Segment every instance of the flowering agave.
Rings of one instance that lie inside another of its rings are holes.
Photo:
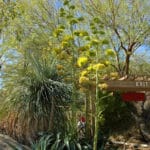
[[[107,89],[108,85],[105,83],[101,83],[103,84],[99,84],[98,87],[103,90],[106,89]]]
[[[89,82],[89,78],[84,76],[82,76],[79,78],[79,82],[80,84],[84,83],[88,83]]]
[[[79,57],[77,61],[78,66],[81,67],[87,63],[88,62],[88,58],[86,57]]]
[[[99,64],[94,64],[93,67],[94,70],[98,70],[106,68],[105,67],[105,65],[101,63],[97,63]]]
[[[111,57],[115,56],[115,53],[113,49],[107,49],[105,52],[105,53],[107,56],[111,56]]]

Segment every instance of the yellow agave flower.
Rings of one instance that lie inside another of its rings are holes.
[[[68,46],[70,44],[66,41],[62,41],[61,46],[62,44],[62,48],[64,48]]]
[[[65,37],[64,35],[63,41],[67,41],[66,42],[74,40],[74,38],[70,35],[66,35]]]
[[[61,53],[61,48],[57,47],[53,49],[56,53],[57,54]]]
[[[100,84],[98,86],[99,88],[105,90],[103,89],[107,89],[108,85],[105,83]]]
[[[84,36],[88,36],[88,32],[84,31],[80,31],[79,37],[80,35],[81,37]]]
[[[82,76],[79,78],[79,82],[80,84],[84,83],[88,83],[89,82],[89,78],[85,77],[86,76]]]
[[[98,39],[92,39],[91,41],[91,45],[98,45],[100,43]]]
[[[53,32],[54,37],[58,37],[64,30],[65,29],[57,28],[54,32],[54,34]]]
[[[113,72],[109,74],[111,75],[109,76],[114,77],[118,77],[118,73],[117,72]]]
[[[90,64],[87,68],[88,71],[93,71],[93,64]]]
[[[113,49],[107,49],[105,52],[106,55],[109,56],[113,56],[111,57],[115,56],[115,53]]]
[[[85,70],[81,72],[81,76],[86,76],[88,73],[89,72]]]
[[[58,64],[57,66],[56,66],[58,70],[61,70],[65,68],[63,66]]]
[[[88,59],[87,57],[79,57],[77,61],[78,66],[81,67],[87,63]]]
[[[104,64],[107,66],[111,64],[109,61],[105,61]]]
[[[101,63],[97,63],[99,64],[94,64],[93,67],[94,70],[98,70],[106,68],[105,67],[105,65]]]

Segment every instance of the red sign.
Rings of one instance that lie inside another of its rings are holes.
[[[121,96],[124,101],[144,101],[146,97],[145,98],[145,93],[137,93],[133,92],[129,92],[127,93],[123,93]]]

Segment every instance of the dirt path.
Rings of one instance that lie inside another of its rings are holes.
[[[31,150],[31,149],[27,147],[20,144],[8,136],[6,135],[0,134],[0,150],[15,150],[13,149],[18,150]]]
[[[107,148],[105,149],[108,149],[114,147],[120,150],[120,149],[123,150],[150,150],[150,144],[146,144],[132,143],[128,142],[114,141],[109,142],[111,143],[107,143]]]

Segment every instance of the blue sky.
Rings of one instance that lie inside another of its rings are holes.
[[[56,0],[55,5],[57,9],[61,7],[62,6],[62,2],[60,0]]]
[[[145,53],[150,56],[150,46],[143,45],[141,46],[137,49],[135,53],[138,54]]]

